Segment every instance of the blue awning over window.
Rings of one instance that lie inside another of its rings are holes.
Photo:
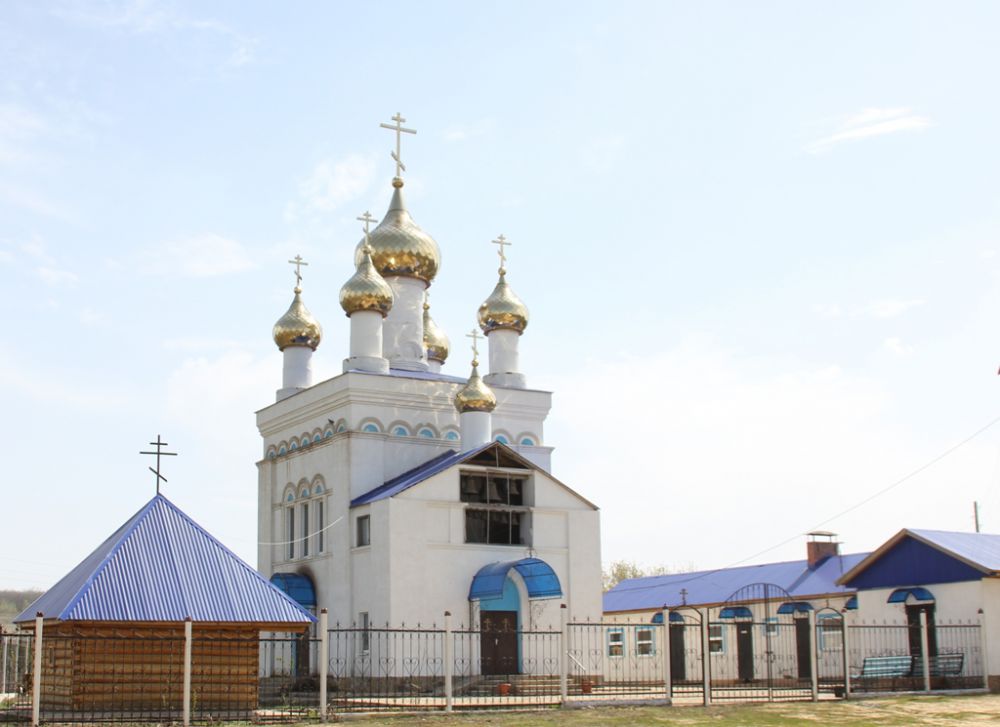
[[[806,602],[785,602],[778,608],[777,613],[780,614],[786,614],[803,613],[814,610],[812,605]]]
[[[317,602],[315,591],[312,581],[306,576],[293,573],[277,573],[271,576],[270,582],[276,586],[303,607],[315,609]]]
[[[858,601],[856,595],[847,600],[845,606],[845,610],[858,610]]]
[[[669,623],[684,623],[684,618],[680,613],[674,612],[669,612]],[[663,622],[662,610],[653,615],[650,623],[658,624],[662,624]]]
[[[752,613],[749,608],[742,606],[738,606],[736,607],[726,607],[721,610],[719,616],[720,619],[752,618]]]
[[[887,601],[889,603],[905,603],[909,596],[913,596],[914,600],[927,602],[936,600],[933,595],[927,588],[920,587],[912,587],[914,588],[896,589],[891,593]]]
[[[520,560],[492,563],[482,567],[473,578],[469,594],[469,600],[479,600],[503,597],[503,587],[508,573],[513,567],[523,579],[530,599],[556,598],[563,596],[558,576],[548,564],[537,558],[525,558]]]

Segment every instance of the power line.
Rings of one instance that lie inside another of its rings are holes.
[[[932,459],[902,477],[851,506],[823,520],[812,527],[807,532],[817,530],[823,526],[865,505],[901,485],[931,467],[987,431],[1000,422],[1000,415],[959,442]],[[697,580],[746,563],[792,542],[804,534],[797,533],[765,549],[725,566],[693,575],[688,579],[673,581],[671,585],[685,583]],[[660,587],[655,585],[637,587],[628,590],[644,590]]]

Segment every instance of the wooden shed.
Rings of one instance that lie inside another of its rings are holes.
[[[154,713],[175,712],[181,708],[185,649],[185,619],[192,619],[192,703],[195,710],[245,714],[258,706],[260,632],[303,632],[316,619],[219,542],[163,496],[158,494],[74,569],[14,620],[22,629],[34,630],[36,613],[43,614],[41,707],[44,714],[109,712]]]

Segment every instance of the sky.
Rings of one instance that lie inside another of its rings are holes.
[[[714,2],[296,3],[13,0],[0,4],[0,433],[6,445],[0,514],[0,588],[48,588],[154,494],[147,443],[161,435],[179,455],[164,463],[164,494],[249,562],[256,560],[256,461],[263,455],[253,416],[280,389],[281,359],[269,331],[290,303],[296,253],[306,258],[303,299],[325,329],[314,363],[318,381],[338,374],[348,347],[348,322],[338,304],[365,209],[380,218],[390,201],[394,136],[378,126],[400,111],[418,134],[403,140],[408,207],[442,250],[442,267],[430,290],[433,314],[454,345],[445,373],[468,374],[464,335],[496,280],[496,235],[508,237],[508,282],[532,311],[520,355],[529,386],[555,392],[545,432],[555,475],[602,508],[602,559],[685,569],[802,558],[810,529],[835,531],[846,553],[872,549],[903,527],[971,531],[977,501],[984,532],[1000,532],[1000,97],[993,91],[1000,62],[1000,6],[990,2]]]

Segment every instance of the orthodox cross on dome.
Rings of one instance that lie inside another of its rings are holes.
[[[407,170],[400,157],[401,151],[401,133],[417,134],[416,130],[402,127],[402,123],[407,120],[398,111],[392,118],[395,124],[380,123],[380,127],[394,131],[396,135],[396,148],[395,152],[391,152],[391,156],[396,163],[396,178],[401,178],[401,171]]]
[[[472,349],[474,356],[472,364],[474,366],[478,366],[478,339],[481,337],[477,329],[473,328],[470,334],[466,334],[466,338],[467,337],[472,339]]]
[[[165,441],[163,443],[159,434],[156,441],[148,443],[156,447],[156,451],[140,451],[140,454],[147,455],[156,455],[156,468],[149,467],[149,470],[154,473],[156,480],[156,492],[160,495],[160,481],[167,482],[167,479],[160,473],[160,460],[161,456],[177,456],[177,453],[163,451],[163,447],[170,446]]]
[[[369,232],[370,224],[376,220],[367,209],[364,214],[356,218],[358,220],[364,222],[365,248],[370,252]]]
[[[500,274],[505,274],[505,266],[506,258],[504,248],[513,244],[508,242],[503,234],[500,234],[497,239],[490,241],[499,246],[498,253],[500,260]]]
[[[301,266],[308,266],[310,263],[305,262],[301,256],[302,255],[297,254],[294,259],[287,261],[287,262],[296,266],[295,274],[296,278],[296,292],[300,292],[300,284],[302,279],[301,270]]]

